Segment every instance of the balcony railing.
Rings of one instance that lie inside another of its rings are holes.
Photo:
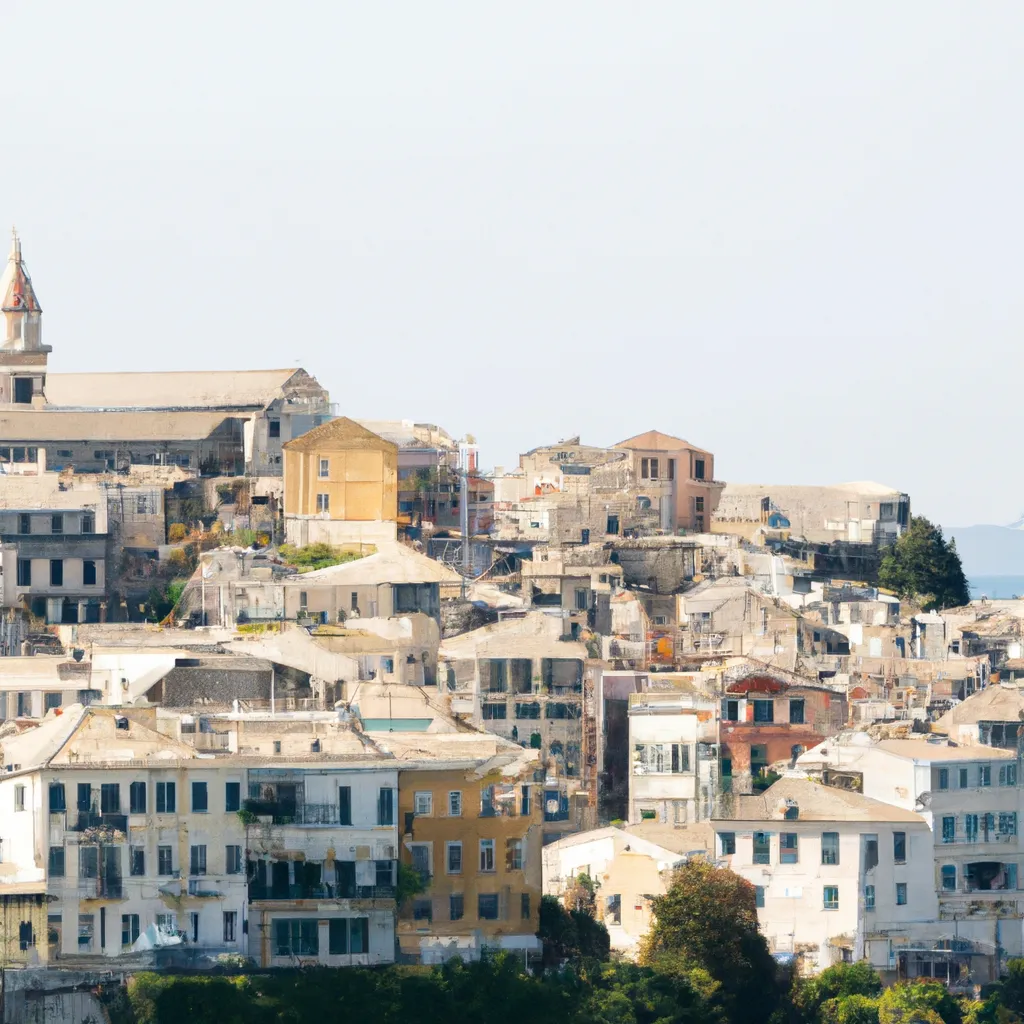
[[[127,815],[119,813],[100,813],[92,811],[78,811],[77,816],[70,828],[73,831],[81,832],[90,829],[109,829],[123,832],[127,832]]]
[[[270,817],[274,825],[349,825],[350,821],[344,822],[340,820],[339,807],[335,804],[320,804],[316,803],[298,804],[283,804],[275,801],[257,800],[245,800],[244,805],[245,809],[258,817]]]
[[[119,878],[109,879],[94,878],[90,879],[81,879],[79,885],[79,897],[84,900],[101,899],[124,899],[123,879]]]
[[[254,901],[279,901],[343,899],[368,899],[393,900],[396,895],[396,888],[392,885],[343,887],[335,883],[328,883],[311,886],[290,885],[286,888],[249,883],[249,900]]]

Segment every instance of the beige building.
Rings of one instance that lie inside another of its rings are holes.
[[[714,455],[679,438],[652,430],[620,442],[615,448],[628,450],[631,454],[634,476],[639,482],[657,490],[659,503],[662,510],[662,527],[675,532],[681,530],[701,533],[709,529],[718,504],[723,484],[714,480]]]
[[[536,753],[496,740],[497,754],[485,760],[467,759],[456,740],[450,763],[444,765],[442,748],[434,751],[438,767],[399,772],[399,806],[401,826],[401,861],[418,871],[427,888],[400,909],[398,935],[402,951],[427,963],[437,963],[456,955],[476,960],[485,947],[514,950],[521,956],[540,955],[538,932],[542,874],[541,863],[542,805],[534,774],[538,765]]]
[[[397,530],[397,446],[342,416],[318,427],[284,445],[284,509],[287,540],[293,544],[362,542],[375,543],[395,539]]]
[[[666,893],[674,869],[685,862],[688,856],[712,856],[715,837],[709,823],[676,826],[646,823],[625,828],[607,827],[567,836],[544,847],[543,885],[545,895],[562,898],[571,884],[582,875],[590,879],[596,890],[597,916],[608,929],[611,949],[631,957],[653,922],[652,898]]]

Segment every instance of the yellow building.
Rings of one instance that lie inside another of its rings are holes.
[[[525,957],[541,954],[537,935],[542,884],[542,789],[533,783],[536,761],[525,751],[439,770],[408,770],[399,772],[399,823],[403,834],[399,852],[402,863],[419,871],[428,882],[426,890],[403,904],[399,912],[398,930],[401,953],[418,957],[423,963],[438,963],[454,956],[477,960],[484,948],[507,949]]]
[[[283,445],[284,507],[286,533],[289,543],[301,545],[320,542],[335,544],[357,541],[375,543],[396,538],[398,447],[347,418],[342,417],[330,421]]]

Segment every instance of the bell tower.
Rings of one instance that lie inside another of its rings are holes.
[[[0,278],[0,313],[3,317],[3,333],[0,339],[0,404],[11,404],[39,406],[45,403],[45,379],[49,347],[41,343],[41,308],[22,257],[21,243],[16,231],[12,231],[12,245],[7,264]]]

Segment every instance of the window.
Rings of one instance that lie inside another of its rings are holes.
[[[763,909],[765,905],[765,891],[763,886],[755,886],[755,906],[759,909]]]
[[[482,920],[497,920],[499,915],[499,898],[497,894],[480,894],[478,897],[478,918]]]
[[[908,895],[907,882],[896,882],[896,905],[902,906],[907,904]]]
[[[694,460],[694,479],[701,480],[705,479],[705,460],[700,458]]]
[[[495,871],[495,841],[492,839],[483,839],[479,841],[479,872],[490,873]]]
[[[65,850],[63,846],[55,846],[49,848],[49,855],[48,872],[50,877],[59,878],[65,876]]]
[[[92,534],[95,529],[95,520],[92,514],[87,513],[82,515],[81,520],[81,525],[80,529],[82,534]]]
[[[784,864],[794,864],[798,863],[798,833],[780,833],[780,862]]]
[[[24,784],[19,784],[14,787],[14,811],[19,812],[25,810],[25,796],[26,788]]]
[[[1017,782],[1017,775],[1016,764],[1008,764],[1000,767],[999,772],[999,786],[1016,786]]]
[[[1000,812],[998,816],[998,828],[1001,835],[1015,836],[1017,833],[1017,812]]]
[[[770,835],[763,832],[755,832],[753,835],[753,863],[764,865],[770,864]]]
[[[120,793],[120,783],[105,783],[101,785],[101,812],[104,814],[119,814],[121,810]]]
[[[339,825],[352,826],[352,807],[351,786],[339,786],[339,795],[338,799],[339,805]]]
[[[765,723],[772,723],[774,720],[774,702],[770,700],[753,700],[753,718],[754,722]]]
[[[949,787],[949,772],[948,768],[940,768],[938,772],[938,790],[947,790]]]
[[[965,838],[967,842],[976,842],[978,837],[978,814],[966,814],[964,817],[964,828]]]
[[[875,885],[865,885],[864,890],[864,909],[867,911],[873,911],[875,908]]]
[[[523,892],[520,897],[520,915],[522,920],[529,920],[531,913],[531,899],[529,893]]]
[[[722,832],[718,834],[719,839],[720,853],[721,856],[734,855],[736,851],[736,838],[734,832]]]
[[[503,703],[484,703],[482,706],[482,718],[485,720],[505,720],[507,717],[507,705]]]
[[[98,846],[79,846],[79,875],[83,878],[98,878]]]
[[[956,820],[954,816],[944,816],[942,819],[942,841],[945,843],[951,843],[955,841],[955,824]]]
[[[955,865],[943,865],[941,869],[941,886],[944,891],[955,891],[957,883],[957,869]]]
[[[527,817],[531,815],[531,801],[530,788],[528,784],[523,784],[521,788],[520,815]]]
[[[699,514],[704,512],[704,508],[705,500],[703,496],[699,496],[695,498],[695,512]]]
[[[240,874],[242,871],[242,849],[240,845],[226,845],[225,850],[225,873],[230,875],[235,874]]]
[[[96,562],[93,560],[83,560],[83,585],[90,586],[96,585],[97,581],[97,573]]]
[[[840,863],[839,840],[839,833],[835,832],[823,832],[821,840],[821,863],[824,865],[837,865]]]
[[[129,948],[139,939],[140,931],[140,920],[138,914],[125,914],[121,916],[122,926],[122,932],[121,943],[123,948]]]
[[[734,722],[739,720],[739,700],[725,700],[725,712],[724,716],[725,720]]]
[[[463,853],[462,842],[446,842],[446,872],[450,874],[460,874],[462,870]]]
[[[280,438],[280,420],[268,420],[268,434],[269,438]]]
[[[979,787],[986,787],[991,786],[991,765],[981,765],[978,769],[978,783]]]
[[[223,925],[223,941],[227,943],[232,943],[236,941],[237,921],[237,911],[226,911],[222,913]]]
[[[316,497],[316,509],[318,513],[329,513],[329,494],[325,493],[318,493]]]
[[[802,699],[798,700],[794,699],[789,701],[789,720],[790,724],[805,724],[805,701]]]
[[[318,928],[318,919],[274,919],[274,937],[273,956],[311,956],[319,954]]]
[[[137,846],[132,846],[129,850],[129,872],[131,876],[145,876],[145,851],[143,847]]]
[[[208,808],[208,798],[207,783],[204,781],[193,781],[191,785],[191,805],[193,813],[200,812],[207,812]]]
[[[147,787],[145,781],[135,781],[130,784],[130,814],[145,814],[147,806]]]
[[[394,789],[387,787],[379,789],[378,806],[378,825],[394,825]]]
[[[413,902],[413,917],[414,921],[423,921],[432,922],[433,903],[431,898],[416,898]]]
[[[190,934],[191,932],[193,942],[198,942],[199,928],[199,912],[189,912],[190,928]]]
[[[414,793],[414,813],[419,816],[430,816],[432,813],[432,793],[428,791],[422,791]]]
[[[634,763],[642,769],[644,774],[677,774],[690,772],[690,748],[689,744],[671,743],[635,744]]]
[[[51,534],[63,534],[64,530],[64,519],[63,514],[56,513],[51,515]]]
[[[170,876],[174,874],[173,870],[172,847],[169,845],[163,845],[158,847],[158,874],[162,876]]]
[[[328,951],[330,955],[346,955],[348,951],[348,942],[349,920],[345,918],[331,918],[329,922],[328,938],[329,942]]]
[[[50,585],[53,587],[63,586],[63,559],[50,559]]]
[[[462,814],[462,795],[461,791],[452,791],[448,793],[448,815],[454,817],[460,817]]]
[[[18,532],[21,534],[31,534],[31,516],[23,513],[19,515],[19,528]]]
[[[839,907],[839,891],[838,886],[823,886],[823,909],[830,910],[837,910]]]
[[[272,742],[273,752],[275,754],[280,754],[282,747],[280,740],[275,740]]]
[[[195,876],[206,875],[207,865],[206,854],[207,850],[204,844],[192,845],[190,848],[190,875]]]
[[[20,587],[27,587],[31,586],[32,573],[31,570],[31,560],[26,558],[19,558],[17,562],[17,585]]]
[[[506,871],[523,870],[523,841],[520,839],[508,839],[506,842]]]
[[[968,769],[964,767],[958,769],[958,784],[961,789],[969,787],[968,776]]]
[[[906,833],[902,831],[894,831],[893,836],[893,848],[894,862],[898,864],[902,864],[906,863]]]
[[[225,812],[237,812],[240,808],[240,783],[236,781],[234,782],[229,781],[225,783]]]
[[[94,933],[94,915],[90,914],[88,915],[79,915],[78,922],[78,947],[81,952],[90,952],[92,949]]]
[[[318,474],[320,478],[325,479],[329,477],[329,459],[323,458],[319,458],[319,472]]]
[[[156,782],[156,813],[174,813],[176,808],[175,793],[175,782]]]

